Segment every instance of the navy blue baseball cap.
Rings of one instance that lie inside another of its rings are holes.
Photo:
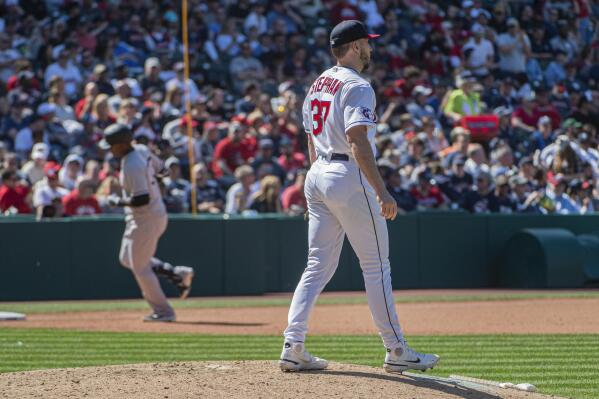
[[[346,20],[336,25],[331,32],[330,37],[330,44],[332,48],[335,48],[360,39],[373,39],[381,36],[377,34],[369,34],[366,29],[365,25],[361,22],[356,20]]]
[[[101,149],[106,150],[110,149],[111,145],[115,144],[124,143],[128,143],[132,141],[133,137],[133,133],[127,125],[116,123],[107,127],[104,131],[103,138],[98,144]]]

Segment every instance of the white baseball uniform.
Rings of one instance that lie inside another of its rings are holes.
[[[123,197],[128,198],[145,194],[150,196],[149,204],[139,207],[125,207],[126,221],[126,227],[122,240],[119,259],[122,265],[132,270],[145,298],[156,313],[162,315],[172,315],[174,312],[167,299],[161,287],[153,268],[154,263],[162,262],[154,258],[155,253],[159,239],[166,229],[167,223],[167,214],[155,176],[162,168],[162,161],[154,155],[144,145],[135,145],[133,150],[121,159],[121,169],[120,182],[123,189]]]
[[[318,157],[307,174],[305,188],[309,214],[309,250],[307,266],[295,291],[289,312],[287,328],[284,333],[286,342],[304,342],[310,313],[320,293],[332,277],[337,267],[345,233],[359,259],[363,273],[369,305],[373,319],[387,348],[393,349],[401,345],[404,339],[395,310],[388,257],[389,243],[386,221],[380,214],[381,210],[374,191],[353,157],[346,133],[352,126],[363,125],[367,127],[369,141],[375,152],[374,136],[376,131],[375,94],[368,81],[352,68],[336,66],[325,71],[314,83],[307,94],[303,107],[304,128],[312,137]],[[347,156],[346,160],[335,160]]]

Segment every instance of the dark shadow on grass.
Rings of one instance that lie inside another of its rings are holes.
[[[228,327],[226,326],[235,327],[258,327],[267,325],[267,323],[254,323],[232,322],[228,322],[206,321],[177,321],[173,324],[194,325],[217,326],[221,326]]]
[[[381,374],[357,371],[346,371],[322,370],[320,371],[302,371],[302,373],[313,374],[325,374],[337,376],[342,376],[373,379],[380,380],[390,381],[404,384],[408,384],[418,388],[425,388],[438,391],[444,393],[455,396],[456,398],[477,399],[500,399],[502,397],[482,391],[467,387],[456,386],[455,384],[435,381],[430,379],[419,379],[418,377],[396,374]]]

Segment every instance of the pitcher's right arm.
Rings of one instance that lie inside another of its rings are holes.
[[[381,214],[384,218],[394,220],[397,214],[398,210],[396,201],[387,190],[384,182],[378,170],[372,149],[368,140],[366,125],[357,125],[350,128],[346,133],[349,142],[351,147],[352,153],[360,169],[364,174],[377,195],[377,199],[381,208]]]

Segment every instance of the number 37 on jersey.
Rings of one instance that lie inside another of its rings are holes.
[[[310,103],[313,121],[313,128],[312,132],[315,136],[319,135],[322,131],[324,127],[324,123],[326,122],[330,109],[331,101],[321,101],[317,99],[312,99]]]

